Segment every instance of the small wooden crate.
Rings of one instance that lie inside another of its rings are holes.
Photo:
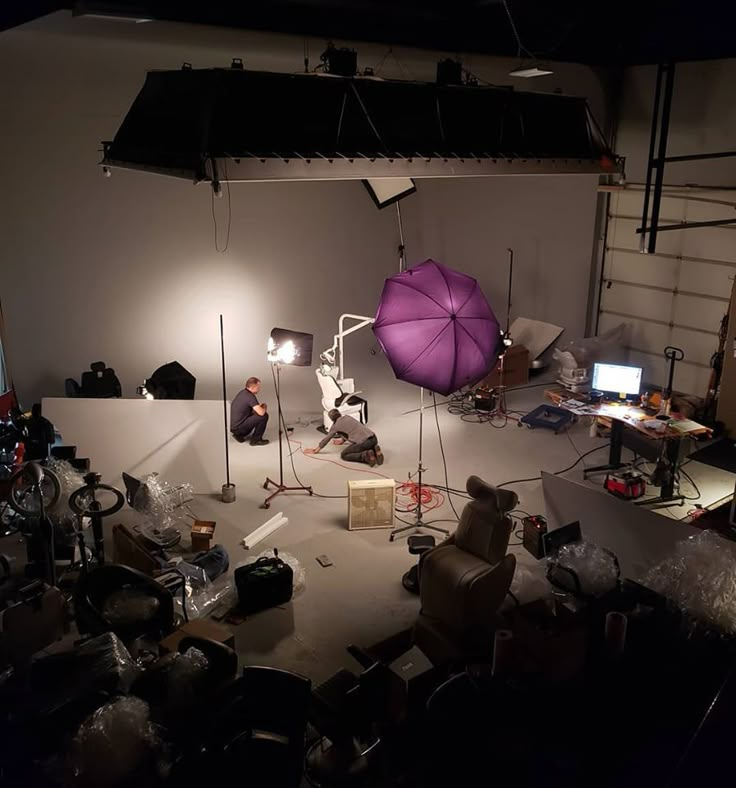
[[[192,551],[196,552],[200,552],[209,550],[211,546],[211,541],[214,535],[216,525],[216,521],[209,521],[195,520],[191,532]]]

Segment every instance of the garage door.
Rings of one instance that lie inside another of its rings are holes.
[[[635,233],[641,222],[643,187],[627,185],[626,190],[611,193],[598,315],[598,331],[602,332],[623,322],[627,324],[627,344],[630,363],[644,368],[644,383],[662,386],[665,382],[664,348],[668,345],[683,348],[686,357],[676,368],[675,390],[705,396],[710,374],[710,358],[717,348],[720,323],[727,309],[736,269],[736,225],[668,231],[658,234],[656,254],[640,253],[640,236]],[[665,187],[660,214],[660,225],[736,218],[736,192],[732,190],[710,190]]]

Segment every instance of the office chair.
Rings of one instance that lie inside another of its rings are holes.
[[[318,785],[336,785],[355,779],[369,768],[371,755],[381,742],[375,726],[387,717],[394,683],[390,668],[376,661],[355,646],[348,646],[348,652],[365,668],[358,676],[345,668],[339,671],[313,691],[310,707],[310,721],[322,736],[308,751],[306,761],[307,774],[311,783]]]
[[[142,637],[160,640],[175,628],[174,604],[172,594],[156,581],[136,569],[118,564],[107,564],[97,567],[79,579],[74,592],[74,609],[79,633],[95,635],[110,631],[115,633],[126,645]]]

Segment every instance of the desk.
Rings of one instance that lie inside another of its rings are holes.
[[[544,393],[558,407],[595,418],[611,428],[608,464],[584,469],[584,477],[595,474],[619,469],[625,465],[622,461],[622,449],[627,444],[626,427],[632,431],[632,439],[627,446],[638,454],[648,456],[647,445],[651,446],[653,451],[649,458],[654,459],[661,457],[670,465],[672,472],[661,490],[660,496],[638,501],[634,504],[658,507],[684,503],[684,497],[675,493],[675,480],[681,460],[689,454],[692,435],[710,434],[710,429],[673,414],[672,423],[680,421],[689,428],[686,432],[668,423],[663,430],[656,432],[644,426],[644,422],[653,419],[653,415],[636,406],[615,403],[587,404],[579,395],[575,396],[566,390],[551,390]]]

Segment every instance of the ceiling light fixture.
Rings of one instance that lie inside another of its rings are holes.
[[[551,75],[555,72],[540,65],[526,66],[520,65],[519,67],[509,72],[509,76],[520,78],[530,78]]]

